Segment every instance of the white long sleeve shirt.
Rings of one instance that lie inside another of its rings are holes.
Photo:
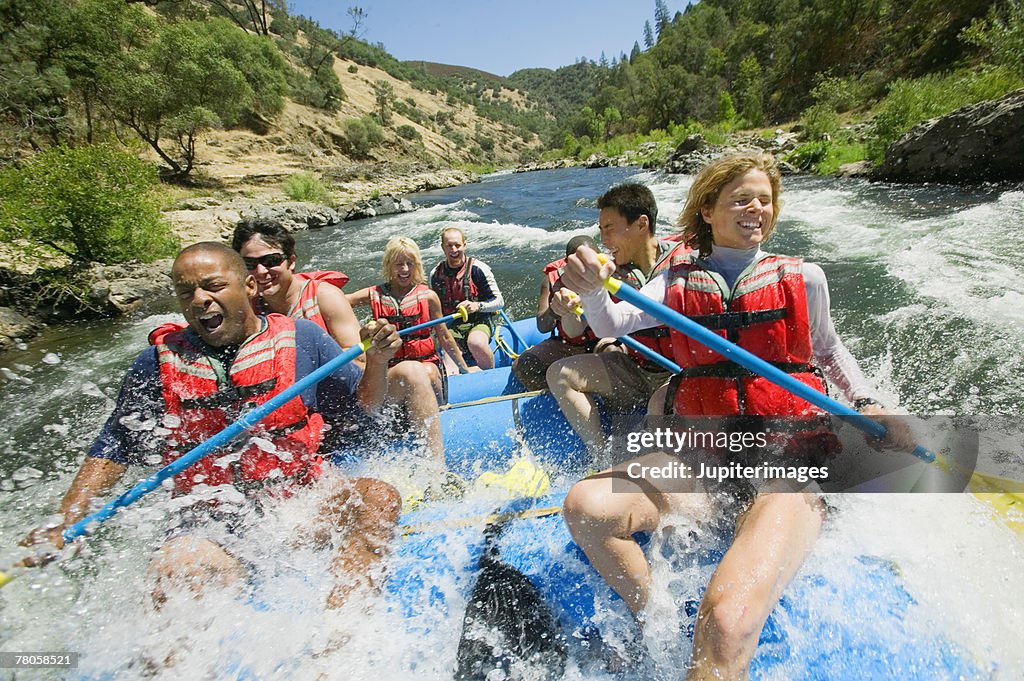
[[[815,363],[821,367],[829,381],[841,390],[849,401],[866,398],[879,399],[864,376],[856,360],[838,337],[830,313],[830,299],[827,281],[823,270],[817,265],[805,262],[803,266],[803,277],[806,291],[812,348]],[[658,319],[627,303],[615,304],[602,288],[581,296],[584,311],[591,327],[599,337],[621,336],[643,329],[663,325]],[[715,246],[711,256],[701,261],[704,267],[723,276],[731,289],[739,275],[754,262],[768,255],[759,249],[737,249]],[[667,270],[646,283],[639,291],[647,297],[660,302],[664,301],[668,282]]]

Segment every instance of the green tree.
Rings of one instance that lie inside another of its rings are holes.
[[[377,114],[382,125],[389,126],[392,120],[392,107],[395,96],[393,87],[389,82],[382,80],[378,80],[371,84],[377,106]]]
[[[364,116],[357,119],[348,119],[343,124],[351,153],[358,157],[367,157],[370,151],[384,140],[384,134],[381,128],[371,116]]]
[[[0,232],[5,240],[23,239],[38,247],[44,245],[66,254],[76,261],[93,261],[115,263],[136,259],[149,261],[175,253],[176,243],[166,224],[161,221],[156,191],[158,180],[155,167],[128,153],[105,146],[83,146],[78,148],[57,147],[37,155],[20,167],[10,168],[0,173]]]
[[[58,56],[57,47],[60,41],[51,24],[60,16],[57,7],[47,0],[0,1],[0,105],[0,119],[10,131],[7,141],[12,152],[25,141],[38,150],[40,144],[39,135],[44,136],[54,143],[60,138],[67,126],[67,108],[64,100],[70,90],[71,84],[63,64]]]
[[[976,19],[963,34],[966,41],[989,52],[994,63],[1007,67],[1024,76],[1024,3],[1019,0],[1009,0],[1004,7],[993,6],[985,19]]]
[[[736,116],[736,112],[733,100],[730,94],[726,90],[719,91],[717,122],[730,123],[735,122]]]
[[[197,140],[200,134],[213,127],[236,125],[246,113],[263,117],[277,113],[283,108],[283,96],[287,89],[284,59],[269,40],[239,31],[226,19],[214,18],[203,22],[183,21],[158,26],[149,42],[138,47],[126,46],[99,72],[99,97],[115,119],[132,130],[156,152],[177,177],[187,176],[194,167]],[[175,146],[167,148],[168,140]]]
[[[763,95],[763,75],[761,66],[756,57],[749,55],[740,62],[735,82],[735,90],[738,94],[740,106],[740,113],[750,125],[758,126],[762,123],[763,117],[762,99]]]

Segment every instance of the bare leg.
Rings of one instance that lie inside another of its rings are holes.
[[[656,390],[648,401],[647,412],[648,416],[662,416],[666,415],[665,402],[669,386],[667,383]]]
[[[171,539],[159,548],[151,561],[149,572],[155,583],[152,595],[154,607],[158,609],[167,601],[167,587],[187,586],[198,598],[202,596],[205,585],[210,584],[223,587],[241,583],[246,577],[246,571],[240,562],[212,540],[185,535]]]
[[[657,530],[661,515],[668,510],[666,496],[644,480],[635,480],[626,476],[622,469],[629,463],[601,472],[575,484],[565,498],[563,513],[573,539],[587,555],[595,569],[625,602],[634,614],[640,612],[647,603],[651,578],[647,558],[633,538],[635,532]],[[634,460],[650,466],[666,463],[668,455],[657,453]]]
[[[424,363],[413,361],[403,361],[388,370],[388,399],[394,403],[401,405],[405,408],[414,429],[426,439],[427,446],[433,458],[445,466],[445,453],[441,431],[438,405],[429,371]]]
[[[591,394],[609,395],[615,387],[604,363],[598,355],[584,354],[560,360],[550,366],[547,372],[547,385],[569,423],[581,438],[586,446],[593,462],[600,461],[606,441],[596,403]]]
[[[735,538],[710,580],[698,613],[688,680],[745,680],[763,626],[783,591],[795,575],[813,546],[822,525],[821,502],[817,495],[806,493],[760,494],[738,522]]]
[[[494,367],[494,357],[490,347],[490,338],[487,334],[477,330],[472,330],[467,337],[467,345],[470,352],[474,358],[477,366],[482,370],[490,369]]]
[[[420,362],[426,371],[434,391],[436,402],[440,405],[444,403],[444,395],[443,378],[441,374],[441,369],[439,365],[433,362]],[[455,373],[458,373],[457,368]]]
[[[526,350],[513,362],[512,372],[527,390],[542,390],[547,388],[546,375],[547,369],[555,362],[564,358],[581,354],[585,351],[584,346],[575,346],[563,342],[558,338],[549,338]]]
[[[393,536],[400,512],[401,498],[397,490],[385,482],[369,478],[358,478],[341,485],[322,505],[319,518],[347,531],[346,537],[332,565],[338,580],[328,599],[328,608],[337,608],[342,606],[353,589],[361,585],[374,586],[374,572]]]

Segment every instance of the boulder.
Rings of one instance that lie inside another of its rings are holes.
[[[172,262],[169,258],[149,263],[132,262],[113,265],[104,265],[94,262],[82,274],[83,283],[88,287],[88,303],[100,314],[106,316],[124,315],[142,309],[156,301],[166,300],[173,296],[173,285],[169,274]]]
[[[593,169],[594,168],[603,168],[617,165],[616,159],[596,154],[593,154],[585,160],[582,165],[587,168]]]
[[[515,173],[529,172],[579,166],[579,162],[575,159],[569,158],[562,158],[553,160],[540,162],[534,162],[516,167],[513,171]]]
[[[343,219],[347,221],[415,211],[417,207],[408,199],[400,198],[390,195],[386,195],[353,205],[345,214]]]
[[[0,351],[5,351],[14,347],[21,341],[35,336],[44,325],[38,320],[32,317],[26,317],[12,308],[0,307]]]
[[[279,221],[288,231],[296,231],[313,228],[319,228],[340,223],[341,219],[337,211],[328,206],[307,202],[282,202],[273,204],[255,205],[240,212],[242,219],[267,219]]]
[[[835,173],[836,177],[845,178],[868,177],[872,174],[873,167],[872,162],[865,160],[844,164],[837,169]]]
[[[945,116],[919,124],[887,149],[885,161],[872,174],[872,178],[896,182],[930,182],[965,184],[1024,180],[1024,112],[1024,88],[998,99],[963,107]]]

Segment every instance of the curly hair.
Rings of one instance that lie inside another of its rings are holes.
[[[772,155],[761,153],[739,153],[722,157],[706,165],[697,176],[689,191],[686,204],[677,220],[676,225],[682,232],[682,240],[690,247],[698,251],[701,258],[711,254],[713,246],[712,226],[703,218],[702,211],[714,205],[723,187],[751,170],[759,170],[765,173],[769,179],[772,189],[773,214],[771,223],[763,229],[764,241],[768,239],[774,231],[781,207],[781,174],[776,160]]]

